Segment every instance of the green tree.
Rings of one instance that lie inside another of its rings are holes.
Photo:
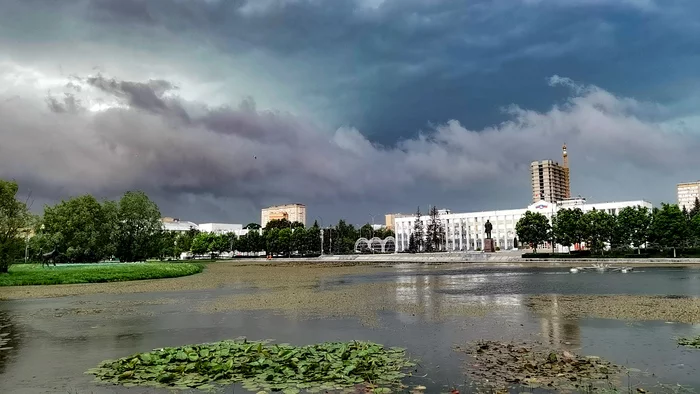
[[[305,234],[307,246],[307,253],[311,255],[321,254],[321,230],[317,223],[314,223],[314,225],[306,230]]]
[[[266,254],[270,255],[281,254],[282,250],[279,240],[279,235],[280,229],[273,227],[271,227],[264,232]]]
[[[13,181],[5,181],[0,179],[0,273],[7,273],[11,264],[20,256],[24,248],[27,235],[23,232],[28,225],[31,217],[26,203],[17,199],[17,195],[19,188],[17,183]]]
[[[291,256],[292,242],[292,230],[289,228],[280,229],[277,235],[278,251],[285,255]]]
[[[293,223],[286,219],[273,219],[268,222],[265,227],[265,231],[272,229],[282,229],[286,228],[288,229],[298,227],[304,227],[300,222],[295,222]]]
[[[637,249],[638,253],[641,253],[641,246],[645,245],[649,239],[649,232],[652,219],[651,212],[645,207],[638,206],[634,207],[626,207],[621,210],[617,217],[617,230],[622,243],[626,245],[631,245]]]
[[[209,248],[209,252],[212,253],[212,258],[214,253],[219,254],[230,250],[231,244],[231,238],[226,234],[219,234],[221,235],[212,234],[211,240]],[[235,238],[235,234],[231,234],[234,236]]]
[[[257,230],[261,229],[261,228],[260,224],[253,222],[252,222],[248,224],[244,227],[244,229],[253,230]]]
[[[699,197],[696,197],[692,208],[689,212],[689,215],[691,219],[693,219],[697,216],[700,215],[700,199],[697,198]]]
[[[384,239],[388,237],[394,237],[395,235],[394,231],[390,229],[384,227],[377,230],[375,230],[375,236],[379,238]]]
[[[112,205],[103,206],[92,195],[85,195],[62,201],[53,206],[45,206],[43,221],[44,226],[43,233],[49,240],[49,244],[45,253],[55,248],[59,254],[69,261],[79,263],[85,263],[98,262],[111,255],[113,251],[112,242],[112,232],[115,226]]]
[[[368,223],[364,225],[359,229],[360,236],[365,238],[370,239],[376,236],[375,232],[371,224]]]
[[[256,254],[261,251],[266,250],[266,238],[264,238],[258,230],[250,230],[246,235],[246,240],[248,251]]]
[[[528,210],[518,221],[516,224],[516,233],[521,242],[531,245],[536,254],[538,245],[548,240],[550,236],[551,227],[548,218],[540,213],[534,213]]]
[[[178,254],[176,246],[178,235],[174,232],[161,229],[157,231],[154,235],[154,249],[151,257],[156,257],[161,261],[167,258],[172,258],[177,257]]]
[[[557,243],[570,249],[573,244],[580,243],[584,240],[585,235],[587,231],[585,227],[585,222],[582,221],[583,213],[580,208],[576,208],[572,209],[562,209],[557,212],[552,221],[552,229],[553,237]]]
[[[191,246],[191,252],[197,255],[201,255],[212,252],[212,246],[217,235],[205,232],[201,232],[195,236],[193,240]]]
[[[676,204],[668,204],[662,203],[661,209],[655,208],[652,213],[652,219],[650,227],[650,240],[662,247],[669,247],[673,249],[673,256],[676,257],[676,248],[683,246],[687,242],[689,233],[688,222],[683,213]]]
[[[296,251],[299,255],[303,256],[308,254],[309,250],[307,234],[307,230],[302,227],[294,229],[291,235],[291,250]]]
[[[192,243],[195,238],[200,232],[197,228],[191,228],[187,231],[178,233],[176,237],[175,254],[177,256],[181,255],[181,253],[191,251]]]
[[[416,253],[417,249],[416,245],[416,241],[413,233],[411,233],[409,237],[409,241],[408,250],[410,253]]]
[[[583,214],[581,221],[586,232],[585,235],[585,239],[588,246],[593,252],[599,252],[603,255],[606,243],[611,243],[615,230],[615,219],[612,215],[608,214],[604,211],[594,209]]]
[[[425,250],[429,252],[442,250],[445,234],[439,216],[438,210],[436,206],[432,206],[429,212],[429,219],[426,230]]]
[[[414,223],[413,232],[415,247],[415,252],[420,252],[423,250],[424,242],[424,229],[421,217],[423,216],[420,211],[420,207],[418,207],[414,217]]]
[[[142,261],[149,257],[153,248],[154,235],[162,228],[162,223],[160,220],[160,212],[157,205],[149,199],[147,195],[140,191],[127,191],[119,202],[117,212],[117,221],[115,239],[117,257],[122,261]]]

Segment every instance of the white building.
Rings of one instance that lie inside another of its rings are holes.
[[[191,229],[198,229],[198,225],[196,223],[188,221],[183,221],[179,219],[166,217],[161,219],[163,225],[163,229],[167,231],[183,232],[187,232]]]
[[[695,198],[700,198],[700,181],[695,181],[697,182],[681,183],[677,185],[677,189],[678,205],[681,210],[684,206],[687,210],[691,210],[694,206]]]
[[[235,233],[238,237],[239,236],[247,234],[248,230],[243,228],[242,224],[211,223],[210,223],[204,223],[199,225],[199,230],[203,232],[207,232],[212,233],[219,235],[231,233]]]
[[[528,211],[542,213],[550,219],[560,209],[573,208],[577,207],[586,212],[594,209],[601,210],[611,214],[618,214],[620,210],[626,207],[640,206],[651,209],[653,204],[642,200],[633,201],[598,203],[586,203],[585,199],[578,198],[565,200],[558,203],[539,201],[523,209],[518,209],[464,213],[452,213],[448,211],[442,211],[439,217],[446,233],[446,250],[451,251],[471,251],[483,248],[485,236],[484,225],[488,219],[492,225],[492,236],[497,247],[501,249],[513,249],[516,236],[515,226],[519,219]],[[414,228],[415,216],[404,216],[394,218],[395,226],[396,249],[398,253],[407,250],[409,245],[409,238]],[[421,221],[424,231],[429,221],[429,215],[422,215]]]

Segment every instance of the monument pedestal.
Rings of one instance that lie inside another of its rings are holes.
[[[486,238],[484,241],[484,246],[483,251],[487,253],[492,253],[496,251],[495,248],[495,241],[491,238]]]

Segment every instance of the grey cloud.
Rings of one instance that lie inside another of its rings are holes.
[[[242,215],[239,209],[292,200],[322,206],[333,200],[336,207],[365,203],[380,204],[384,210],[413,209],[416,204],[437,203],[449,195],[480,198],[459,203],[463,209],[516,207],[528,204],[527,168],[532,160],[558,156],[563,141],[570,145],[575,192],[597,194],[597,185],[618,182],[626,187],[608,194],[628,198],[658,197],[645,183],[630,187],[629,180],[654,174],[679,173],[678,168],[697,168],[700,159],[695,153],[700,146],[700,136],[675,133],[672,138],[657,125],[640,119],[633,113],[643,104],[631,99],[619,98],[597,87],[581,87],[566,78],[552,78],[553,82],[563,83],[574,92],[566,104],[543,112],[511,107],[509,121],[483,130],[469,130],[456,121],[440,124],[417,138],[403,140],[394,148],[377,146],[355,129],[345,127],[329,133],[291,114],[257,110],[250,100],[240,107],[209,107],[201,103],[182,103],[182,107],[207,108],[186,120],[170,111],[143,111],[141,101],[124,96],[125,87],[149,87],[153,91],[164,91],[171,83],[114,81],[100,87],[131,104],[127,107],[110,109],[102,112],[59,113],[42,110],[18,100],[0,104],[0,134],[11,143],[0,146],[0,177],[19,179],[43,198],[55,199],[86,192],[108,197],[136,188],[146,190],[171,207],[185,196],[197,196],[208,201],[212,213],[220,209],[210,201],[237,201],[240,206],[229,209],[251,221],[257,215],[250,211]],[[196,212],[196,208],[180,204],[182,210]]]

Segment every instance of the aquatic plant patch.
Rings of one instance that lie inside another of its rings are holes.
[[[273,344],[268,341],[249,341],[244,338],[213,343],[159,349],[115,360],[104,361],[98,367],[85,372],[95,375],[98,381],[131,386],[158,386],[162,387],[212,389],[217,384],[243,383],[244,388],[254,391],[282,391],[286,393],[294,393],[304,390],[311,392],[348,388],[365,384],[370,385],[378,392],[398,384],[408,374],[407,370],[415,365],[406,358],[404,349],[388,348],[371,342],[325,343],[297,347],[286,344]]]
[[[482,341],[469,344],[464,348],[457,348],[469,354],[471,359],[466,373],[474,380],[477,385],[493,389],[504,389],[520,387],[536,388],[541,387],[562,390],[575,390],[581,388],[601,387],[608,388],[622,371],[621,367],[593,356],[585,357],[578,356],[565,351],[549,349],[545,347],[528,344],[519,344],[488,341]]]
[[[677,344],[680,346],[688,347],[698,349],[700,349],[700,336],[695,336],[697,337],[685,337],[677,338]]]
[[[52,285],[59,284],[100,283],[181,277],[203,272],[204,266],[196,263],[172,263],[160,262],[158,263],[116,263],[104,264],[100,263],[76,265],[69,264],[47,267],[42,267],[38,264],[20,264],[11,266],[8,274],[0,275],[0,286]]]

